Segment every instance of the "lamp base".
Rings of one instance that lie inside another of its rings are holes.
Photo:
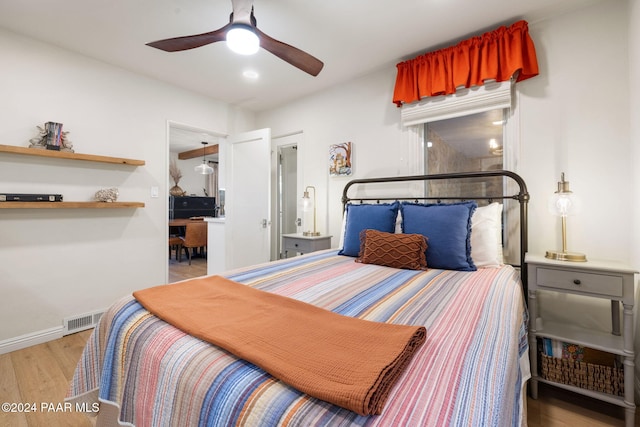
[[[562,261],[581,262],[586,262],[587,260],[585,254],[572,252],[558,251],[546,251],[545,257],[551,259]]]
[[[304,233],[303,231],[303,236],[320,236],[320,232],[314,231],[305,231]]]

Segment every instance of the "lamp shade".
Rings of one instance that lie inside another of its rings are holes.
[[[260,44],[259,40],[256,34],[249,26],[241,25],[237,25],[230,29],[226,34],[226,38],[227,46],[234,52],[243,55],[253,55],[259,50]]]
[[[208,144],[208,142],[204,141],[200,143],[203,145],[203,157],[202,164],[199,165],[194,168],[195,172],[200,174],[207,175],[211,174],[214,172],[213,168],[208,165],[206,161],[206,147]]]
[[[195,172],[200,173],[198,174],[208,175],[213,173],[213,168],[203,162],[202,164],[198,165],[194,168]]]
[[[305,191],[300,203],[301,210],[304,212],[309,212],[313,211],[314,207],[314,202],[312,198],[310,196],[308,191]]]
[[[586,257],[583,253],[567,252],[566,227],[566,217],[580,213],[581,209],[581,201],[569,190],[569,182],[565,181],[564,173],[561,173],[561,179],[558,183],[558,190],[549,198],[548,205],[548,209],[551,214],[562,217],[562,250],[547,251],[545,255],[547,258],[564,261],[586,261]]]
[[[320,234],[316,228],[316,218],[317,214],[315,204],[315,200],[316,196],[315,187],[311,186],[307,186],[300,201],[300,209],[305,213],[309,212],[313,212],[313,230],[304,231],[302,235],[309,236],[319,236]],[[313,190],[313,199],[310,197],[309,190]]]
[[[551,214],[558,216],[567,216],[576,215],[581,212],[581,200],[571,192],[565,193],[560,193],[556,192],[549,198],[548,205],[548,209]]]

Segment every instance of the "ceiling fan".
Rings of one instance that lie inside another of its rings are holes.
[[[164,51],[171,52],[181,51],[199,47],[216,42],[227,40],[228,44],[233,42],[229,39],[233,37],[234,33],[253,38],[255,48],[253,54],[261,47],[290,64],[313,76],[317,76],[325,64],[311,55],[297,48],[274,39],[262,32],[257,28],[253,10],[253,0],[231,0],[233,10],[230,16],[230,23],[214,31],[195,35],[172,38],[147,43],[147,45]]]

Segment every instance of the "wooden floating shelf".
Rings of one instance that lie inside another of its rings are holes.
[[[129,208],[141,208],[145,207],[144,202],[0,202],[0,209],[106,209]]]
[[[140,160],[106,156],[85,154],[61,151],[21,147],[20,146],[2,145],[0,143],[0,152],[44,157],[55,158],[59,158],[106,163],[117,164],[123,164],[133,166],[140,166],[145,165],[145,160]]]

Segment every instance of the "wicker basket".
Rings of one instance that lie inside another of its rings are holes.
[[[565,359],[555,358],[540,354],[540,376],[544,379],[551,381],[618,396],[624,396],[624,369]]]

